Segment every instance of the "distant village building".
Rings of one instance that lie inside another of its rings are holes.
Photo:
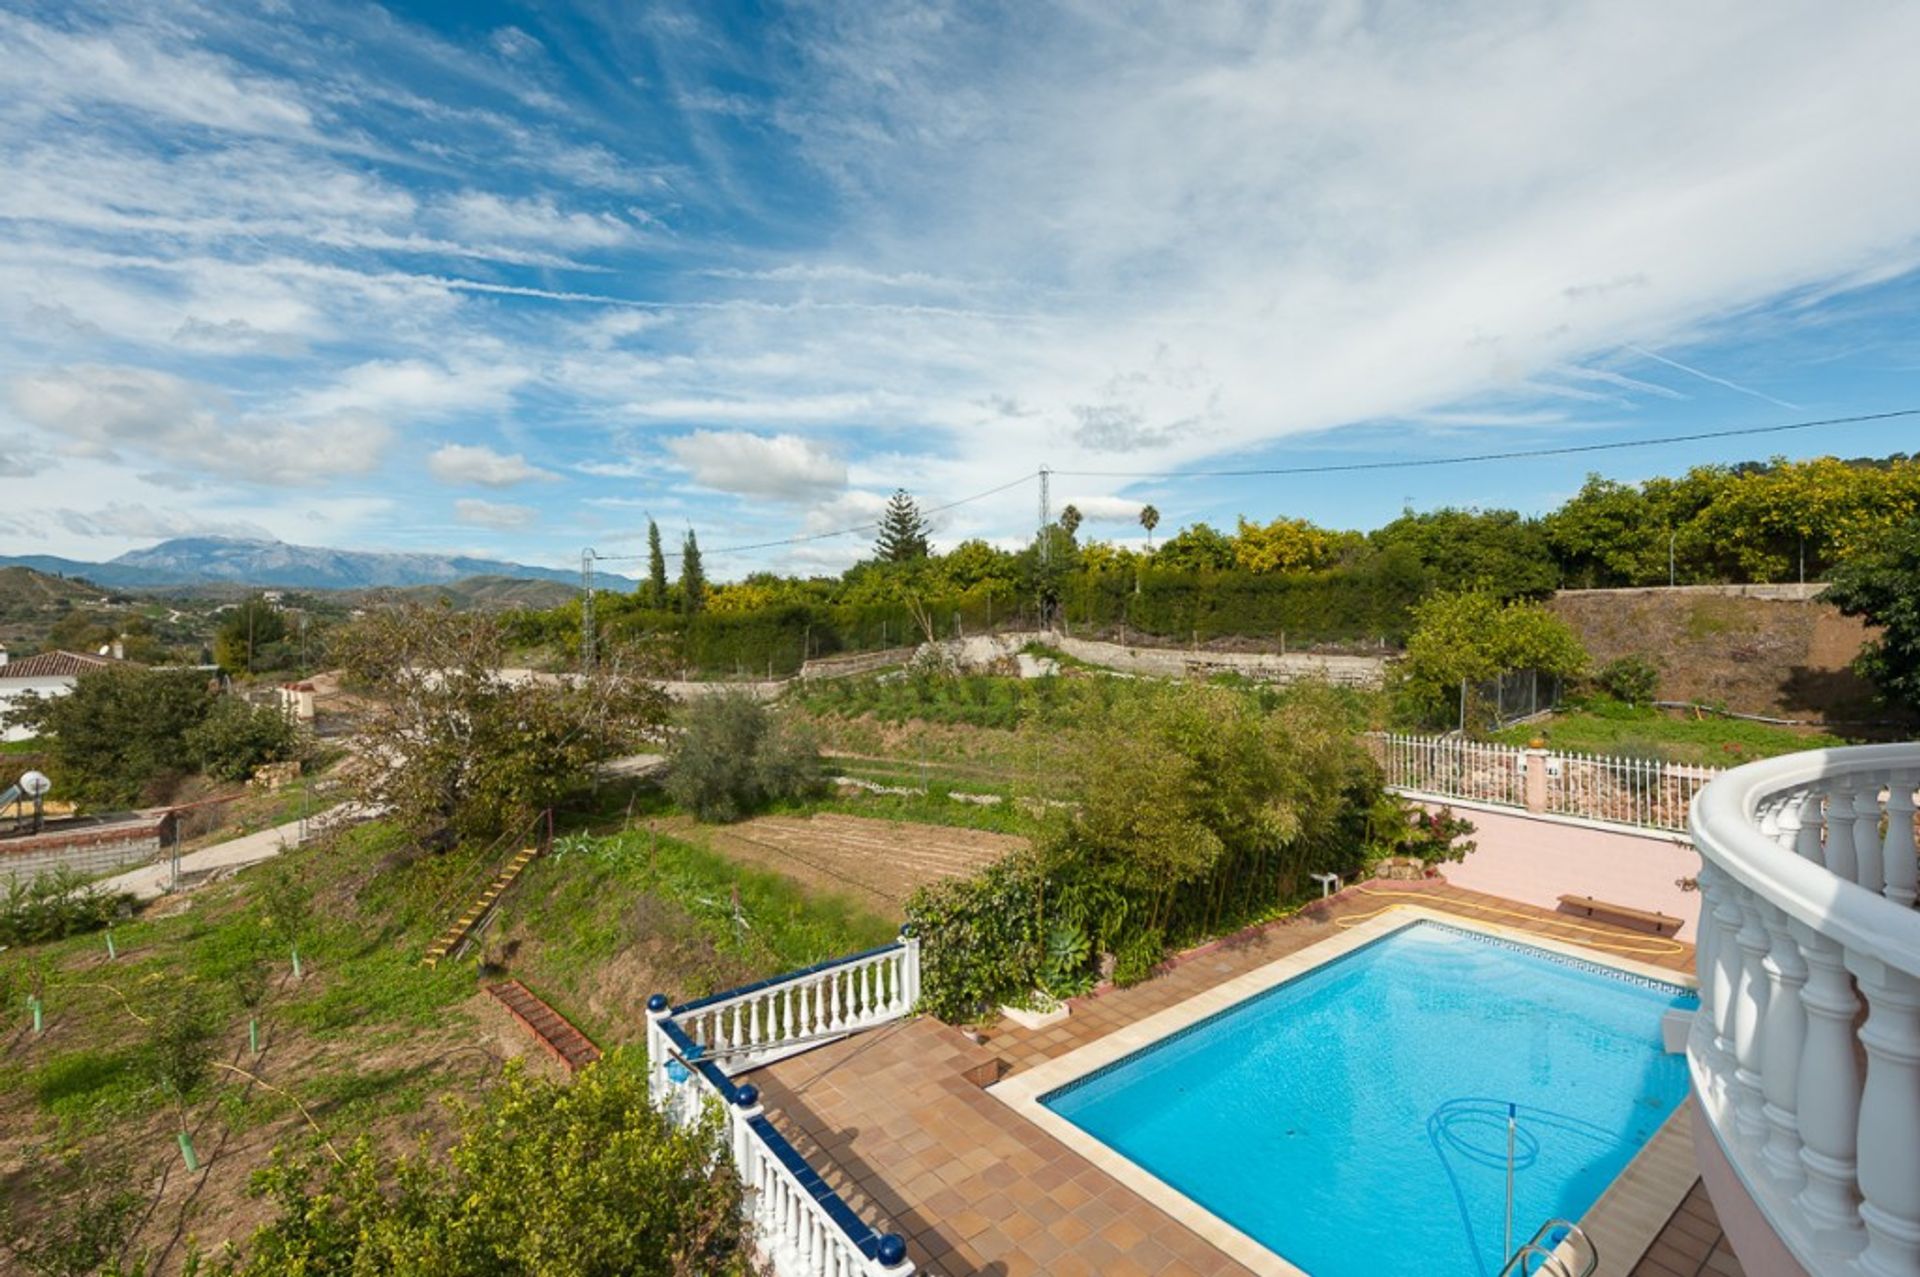
[[[14,723],[12,711],[20,708],[28,696],[50,697],[70,694],[82,673],[115,663],[112,657],[60,651],[47,652],[10,661],[4,648],[0,648],[0,741],[17,741],[30,738],[28,730]]]

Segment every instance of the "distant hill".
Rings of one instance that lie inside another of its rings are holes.
[[[67,579],[23,566],[0,566],[0,619],[9,621],[33,619],[45,615],[56,615],[70,608],[98,603],[104,591],[87,581]]]
[[[435,602],[444,598],[458,610],[525,609],[549,609],[563,605],[579,595],[579,586],[546,580],[532,580],[489,575],[467,578],[442,585],[415,586],[391,592],[423,602]]]
[[[217,537],[193,537],[168,540],[143,550],[130,551],[106,563],[90,563],[49,556],[0,556],[0,564],[31,568],[43,573],[84,577],[105,588],[149,589],[214,584],[302,589],[364,589],[446,585],[469,578],[484,577],[569,583],[578,580],[575,572],[465,556],[354,551],[292,545],[278,541]],[[612,589],[633,582],[607,573],[605,579]]]

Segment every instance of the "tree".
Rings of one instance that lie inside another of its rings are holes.
[[[688,616],[701,611],[705,603],[706,582],[700,552],[694,531],[690,527],[684,537],[680,578],[681,608]]]
[[[1312,569],[1330,565],[1342,547],[1343,539],[1350,541],[1359,539],[1353,534],[1337,534],[1318,527],[1308,520],[1281,517],[1264,526],[1252,523],[1243,517],[1238,520],[1237,533],[1232,542],[1236,567],[1255,573]]]
[[[1235,549],[1230,539],[1202,521],[1185,528],[1162,545],[1153,557],[1156,566],[1184,571],[1229,570],[1235,565]]]
[[[47,742],[55,777],[70,798],[100,804],[130,804],[140,801],[149,785],[190,772],[195,761],[188,739],[214,706],[205,675],[189,670],[158,670],[116,663],[83,673],[67,696],[36,699],[8,716]]]
[[[1822,598],[1850,616],[1860,617],[1883,632],[1862,651],[1855,667],[1876,684],[1886,702],[1920,712],[1920,518],[1914,518],[1897,532],[1885,538],[1877,550],[1860,554],[1840,564]]]
[[[669,747],[666,792],[680,805],[704,821],[729,822],[739,820],[771,803],[816,793],[822,784],[821,760],[814,742],[778,716],[750,692],[731,690],[694,700],[680,715],[680,730]]]
[[[505,678],[507,622],[492,614],[409,605],[376,610],[342,632],[336,651],[347,677],[370,701],[361,726],[362,762],[352,777],[361,801],[388,809],[393,819],[418,839],[449,829],[466,837],[492,837],[589,782],[596,764],[640,747],[668,719],[666,695],[648,679],[656,663],[637,651],[613,649],[591,672],[576,675]]]
[[[616,1049],[567,1084],[529,1079],[515,1064],[480,1103],[458,1108],[460,1136],[444,1157],[435,1157],[424,1143],[416,1153],[389,1164],[369,1138],[354,1145],[337,1164],[279,1155],[256,1179],[256,1191],[274,1202],[278,1216],[255,1233],[241,1257],[218,1262],[226,1277],[276,1277],[287,1272],[329,1277],[376,1273],[399,1277],[547,1275],[551,1277],[747,1277],[758,1270],[742,1205],[743,1187],[724,1148],[725,1128],[717,1112],[679,1128],[649,1102],[644,1056],[633,1048]]]
[[[1581,672],[1588,656],[1571,627],[1538,604],[1519,600],[1505,601],[1487,590],[1434,593],[1413,607],[1413,628],[1398,676],[1416,714],[1437,720],[1445,707],[1454,704],[1462,686],[1525,668],[1565,677]]]
[[[1377,551],[1409,550],[1418,558],[1432,587],[1442,590],[1487,590],[1502,598],[1546,596],[1558,585],[1558,573],[1540,523],[1507,510],[1478,511],[1449,508],[1417,514],[1409,512],[1372,533],[1367,540]]]
[[[1160,513],[1155,506],[1148,504],[1142,507],[1139,514],[1139,522],[1146,532],[1148,540],[1148,553],[1152,554],[1152,539],[1153,533],[1160,521]]]
[[[667,603],[668,579],[660,533],[656,522],[649,517],[648,526],[648,575],[642,586],[646,607],[656,610],[665,610]]]
[[[1070,503],[1063,507],[1059,517],[1059,525],[1069,538],[1074,537],[1083,521],[1083,516],[1076,506]]]
[[[257,670],[279,668],[288,664],[289,654],[285,646],[288,630],[285,612],[263,597],[257,596],[245,601],[229,614],[216,633],[214,648],[216,662],[229,673],[252,673]]]
[[[300,752],[299,734],[288,714],[274,708],[252,705],[237,696],[216,697],[206,715],[184,735],[187,756],[204,773],[219,780],[245,780],[257,766],[297,758]]]
[[[897,489],[889,501],[880,521],[875,547],[876,557],[883,562],[902,563],[925,559],[929,553],[929,525],[912,497],[903,489]]]

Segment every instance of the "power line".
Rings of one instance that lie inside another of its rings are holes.
[[[1734,437],[1772,434],[1820,427],[1868,423],[1920,416],[1920,407],[1775,425],[1689,433],[1655,438],[1492,452],[1458,457],[1395,460],[1305,466],[1222,470],[1142,471],[1054,470],[1053,474],[1074,477],[1148,479],[1212,478],[1299,475],[1450,466],[1486,462],[1601,452]]]

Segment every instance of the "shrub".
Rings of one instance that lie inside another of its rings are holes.
[[[732,690],[697,701],[682,714],[682,729],[670,746],[666,790],[677,803],[705,821],[729,822],[743,818],[773,802],[805,797],[821,790],[822,766],[815,743],[749,693]]]
[[[921,1005],[928,1013],[952,1022],[963,1021],[1000,1004],[1024,997],[1035,987],[1042,959],[1041,914],[1041,879],[1037,861],[1030,855],[1015,855],[991,864],[972,878],[947,880],[918,889],[906,904],[909,923],[921,939],[922,965]]]
[[[1144,928],[1130,932],[1124,937],[1115,953],[1113,980],[1119,987],[1130,987],[1147,979],[1164,956],[1164,937],[1158,929]]]
[[[1609,661],[1597,671],[1596,681],[1605,692],[1617,700],[1636,706],[1649,704],[1657,696],[1660,678],[1659,670],[1652,662],[1641,656],[1629,655]]]
[[[298,732],[288,716],[272,708],[251,705],[238,697],[228,696],[217,699],[204,718],[185,734],[186,753],[193,763],[209,775],[219,780],[242,780],[248,778],[256,767],[297,757],[299,746]]]
[[[156,670],[113,664],[81,675],[69,695],[40,701],[13,714],[46,741],[66,797],[105,804],[135,803],[146,786],[157,778],[187,772],[193,763],[186,742],[189,732],[206,717],[214,702],[204,675],[190,670]]]
[[[324,1169],[280,1154],[256,1179],[256,1190],[278,1206],[278,1217],[255,1233],[244,1256],[215,1268],[234,1277],[272,1277],[295,1272],[324,1277],[369,1273],[424,1277],[447,1273],[490,1274],[540,1273],[555,1277],[746,1277],[755,1270],[739,1180],[722,1149],[723,1128],[716,1113],[690,1128],[676,1128],[649,1103],[644,1057],[630,1048],[616,1050],[567,1085],[530,1079],[515,1066],[481,1103],[460,1109],[460,1137],[443,1159],[422,1150],[389,1165],[365,1139]]]
[[[60,869],[30,878],[16,877],[8,879],[0,899],[0,947],[47,942],[104,927],[114,918],[125,898],[89,887],[81,876],[69,869]]]

